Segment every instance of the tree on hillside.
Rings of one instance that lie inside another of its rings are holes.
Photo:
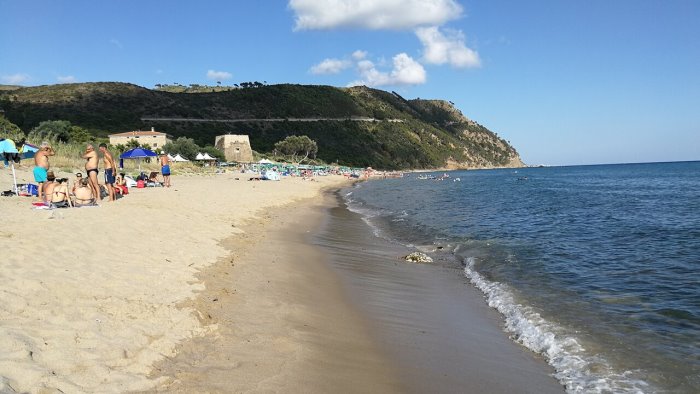
[[[94,139],[92,135],[86,130],[79,126],[71,125],[69,128],[69,141],[73,143],[79,143],[81,144],[86,143]]]
[[[318,147],[315,141],[311,140],[307,135],[299,136],[287,136],[284,140],[275,143],[274,148],[275,151],[285,155],[291,156],[291,161],[301,163],[310,157],[315,158],[318,151]]]
[[[59,120],[55,121],[44,121],[30,131],[26,138],[33,143],[41,143],[42,141],[59,142],[68,142],[70,139],[70,135],[71,123],[63,120]]]
[[[0,137],[5,138],[11,139],[15,141],[18,141],[25,137],[24,132],[16,125],[8,120],[3,116],[0,115]]]

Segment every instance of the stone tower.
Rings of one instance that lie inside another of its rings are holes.
[[[227,161],[244,162],[253,162],[253,156],[248,135],[233,135],[229,134],[225,135],[216,136],[215,143],[215,147],[223,152]]]

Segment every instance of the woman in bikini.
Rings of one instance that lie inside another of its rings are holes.
[[[71,207],[72,205],[71,201],[68,195],[69,192],[68,187],[68,178],[61,178],[56,180],[57,184],[54,188],[51,197],[51,205],[54,207]]]
[[[79,206],[91,205],[95,204],[95,199],[94,194],[92,189],[89,185],[88,179],[82,179],[78,188],[75,189],[75,202],[74,206],[78,207]]]

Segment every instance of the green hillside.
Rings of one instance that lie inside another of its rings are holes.
[[[349,165],[393,169],[418,168],[518,166],[522,164],[516,151],[506,142],[487,129],[468,119],[448,102],[437,100],[407,100],[395,93],[362,87],[344,88],[285,84],[231,89],[214,92],[188,93],[153,90],[126,83],[82,83],[31,87],[0,91],[0,105],[8,119],[27,132],[44,120],[67,120],[90,131],[95,136],[103,137],[108,134],[154,127],[173,136],[188,136],[201,145],[212,145],[217,134],[249,134],[253,150],[262,152],[271,151],[274,143],[290,135],[307,135],[318,143],[318,156],[325,161]],[[179,118],[179,120],[142,120],[142,118]],[[239,122],[223,122],[223,120],[247,120]],[[309,118],[322,120],[308,122]]]

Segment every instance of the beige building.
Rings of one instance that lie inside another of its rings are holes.
[[[111,146],[120,144],[125,145],[132,139],[137,141],[142,145],[147,144],[155,150],[160,150],[167,143],[172,141],[172,136],[165,133],[155,131],[153,127],[150,131],[133,131],[108,135]]]
[[[253,162],[253,156],[248,135],[233,135],[229,134],[225,135],[217,136],[215,140],[215,147],[223,152],[227,161],[244,162]]]

